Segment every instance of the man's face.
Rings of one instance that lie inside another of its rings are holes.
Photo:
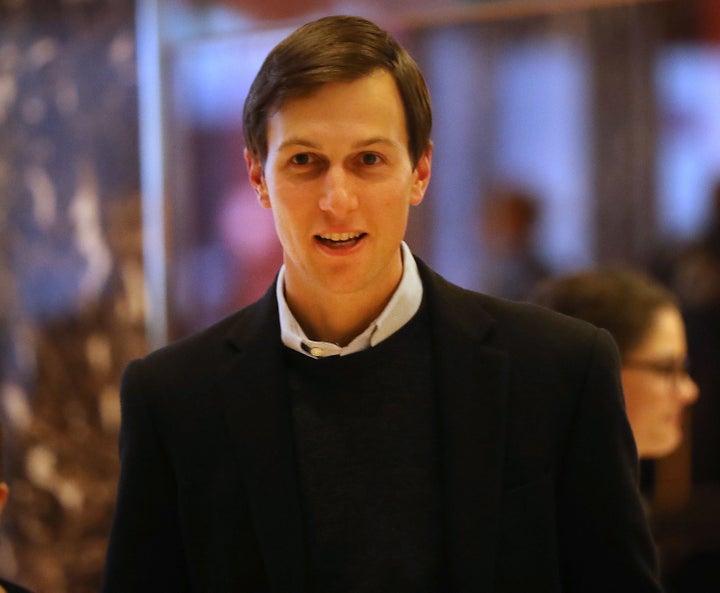
[[[393,78],[385,70],[378,70],[368,76],[351,82],[328,83],[309,96],[287,101],[268,121],[268,151],[265,168],[246,153],[251,181],[263,206],[272,209],[277,233],[283,246],[286,269],[286,295],[290,301],[332,294],[365,294],[388,296],[398,284],[402,271],[399,245],[405,233],[410,206],[421,202],[430,177],[431,157],[430,148],[414,169],[408,152],[408,140],[403,106]]]

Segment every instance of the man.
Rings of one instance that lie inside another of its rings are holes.
[[[365,19],[329,16],[299,28],[270,53],[251,87],[244,114],[248,172],[262,206],[272,210],[285,258],[276,283],[260,301],[210,328],[128,365],[122,388],[121,474],[116,514],[108,551],[104,592],[320,592],[609,591],[658,592],[652,547],[635,487],[636,454],[622,406],[616,351],[607,333],[550,312],[474,294],[447,283],[412,255],[403,241],[409,208],[421,202],[431,174],[430,102],[423,78],[413,60],[390,36]]]

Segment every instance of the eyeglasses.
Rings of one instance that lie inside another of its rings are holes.
[[[632,368],[649,371],[664,378],[673,388],[677,388],[681,380],[689,377],[687,360],[658,360],[656,361],[650,360],[630,359],[623,362],[623,368]]]

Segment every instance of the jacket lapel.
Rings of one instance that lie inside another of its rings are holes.
[[[240,459],[254,526],[272,591],[301,593],[304,587],[305,573],[305,561],[299,488],[297,480],[291,412],[288,399],[274,285],[262,299],[244,311],[228,339],[235,353],[225,375],[220,382],[226,390],[225,405],[227,424]]]
[[[504,452],[505,419],[508,383],[508,360],[505,352],[488,345],[492,336],[494,322],[475,297],[469,298],[468,293],[450,284],[418,261],[432,315],[433,339],[437,364],[438,404],[443,480],[444,529],[448,590],[456,592],[477,591],[480,584],[492,585],[496,526],[502,483],[501,477]]]

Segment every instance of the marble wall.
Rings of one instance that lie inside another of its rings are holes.
[[[0,0],[0,408],[4,433],[4,478],[11,487],[10,501],[0,521],[0,574],[38,591],[84,593],[98,590],[117,477],[118,383],[127,360],[145,353],[141,245],[133,2],[128,0],[70,2],[33,0]]]

